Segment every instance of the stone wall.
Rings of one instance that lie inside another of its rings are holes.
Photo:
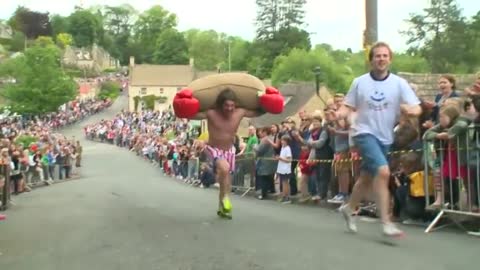
[[[420,97],[428,99],[433,99],[438,92],[437,82],[442,74],[428,74],[408,73],[404,73],[398,73],[398,75],[406,79],[410,83],[415,83],[418,87],[418,93]],[[457,90],[460,94],[463,94],[464,89],[472,85],[477,77],[477,74],[453,74],[456,80]]]

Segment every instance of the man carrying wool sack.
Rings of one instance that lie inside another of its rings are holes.
[[[283,112],[284,102],[283,96],[274,88],[268,87],[263,95],[258,98],[259,109],[255,110],[251,110],[239,107],[239,100],[235,91],[227,87],[218,94],[213,108],[209,108],[204,111],[200,111],[200,101],[194,97],[192,90],[185,89],[177,93],[173,101],[173,107],[176,115],[181,118],[196,119],[207,119],[208,131],[209,137],[206,145],[202,145],[202,149],[209,158],[211,167],[215,173],[216,179],[220,186],[219,193],[219,209],[216,213],[221,217],[231,219],[232,205],[229,198],[229,194],[231,190],[231,176],[235,169],[235,154],[234,141],[240,122],[243,117],[254,118],[266,112],[277,114]]]

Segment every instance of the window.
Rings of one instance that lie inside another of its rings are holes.
[[[162,88],[159,89],[159,94],[164,94],[164,89]]]
[[[146,95],[147,93],[147,88],[141,88],[140,93],[140,95]]]

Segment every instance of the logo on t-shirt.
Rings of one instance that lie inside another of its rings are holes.
[[[370,100],[368,101],[368,105],[370,110],[379,111],[381,111],[388,108],[388,105],[389,103],[386,99],[384,92],[376,90],[375,90],[373,94],[371,95],[370,96]]]

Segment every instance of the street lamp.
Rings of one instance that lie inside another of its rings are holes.
[[[321,70],[320,66],[316,66],[313,71],[315,75],[315,86],[316,86],[315,90],[317,94],[317,96],[320,96],[319,89],[320,91],[320,80]]]
[[[326,103],[323,99],[320,94],[320,80],[321,70],[320,66],[316,66],[313,71],[313,72],[315,76],[315,90],[317,95],[324,104],[325,106],[326,104]]]

